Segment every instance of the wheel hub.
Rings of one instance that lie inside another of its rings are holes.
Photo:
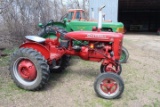
[[[105,71],[105,72],[109,72],[118,73],[119,71],[119,69],[116,69],[116,66],[112,64],[108,64],[107,66],[106,64]]]
[[[110,95],[111,94],[115,93],[118,87],[117,83],[115,83],[117,82],[112,79],[106,79],[102,81],[100,87],[103,92]]]
[[[37,72],[35,66],[31,61],[27,59],[24,59],[20,61],[18,65],[18,72],[21,77],[26,80],[31,81],[35,79],[37,75]]]

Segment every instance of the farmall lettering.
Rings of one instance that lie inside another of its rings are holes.
[[[92,38],[105,39],[109,40],[110,38],[106,36],[108,35],[96,34],[89,34],[85,37],[88,38]]]

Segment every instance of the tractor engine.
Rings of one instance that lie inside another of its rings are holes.
[[[111,44],[102,42],[91,41],[84,41],[86,43],[88,42],[88,44],[85,44],[83,46],[83,41],[82,44],[80,45],[76,45],[72,46],[75,47],[74,49],[78,52],[79,50],[79,55],[82,59],[94,61],[98,62],[105,58],[105,57],[109,57],[107,55],[112,53],[111,48],[112,50],[112,48]],[[77,47],[77,50],[76,48]]]
[[[98,31],[90,32],[82,31],[80,32],[70,32],[66,34],[66,38],[71,40],[72,42],[72,49],[73,49],[78,53],[77,55],[81,57],[83,59],[87,60],[96,61],[98,62],[102,60],[103,59],[111,58],[118,61],[120,59],[122,44],[123,35],[119,33],[107,32],[96,32]]]

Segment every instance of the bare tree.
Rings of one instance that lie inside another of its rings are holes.
[[[26,35],[28,34],[32,34],[36,33],[36,27],[34,26],[37,26],[38,22],[47,22],[49,20],[50,14],[49,4],[49,0],[45,0],[45,3],[44,0],[15,0],[10,4],[9,8],[6,8],[1,15],[5,24],[6,28],[7,28],[9,33],[13,39],[16,38],[16,40],[21,39]]]
[[[68,9],[73,8],[71,9],[77,8],[81,8],[85,10],[87,10],[88,0],[80,0],[82,1],[77,0],[73,0],[65,1],[68,3],[64,3],[64,1],[62,0],[0,0],[0,11],[1,9],[0,20],[2,24],[3,22],[5,30],[9,33],[6,34],[9,35],[10,40],[16,41],[18,42],[24,39],[23,38],[23,37],[28,34],[37,34],[37,29],[38,29],[37,25],[39,22],[46,23],[51,19],[52,19],[55,21],[59,21],[62,16],[66,13]]]
[[[8,1],[6,0],[0,0],[0,15],[3,11],[3,10],[9,7],[13,1],[13,0]]]

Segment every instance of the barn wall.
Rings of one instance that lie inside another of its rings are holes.
[[[118,16],[118,0],[90,0],[89,3],[90,3],[89,6],[89,11],[90,19],[92,19],[92,9],[91,8],[95,9],[94,10],[94,17],[97,21],[98,19],[98,8],[104,5],[106,5],[106,6],[103,10],[104,15],[105,13],[105,20],[112,20],[113,22],[117,22]]]

